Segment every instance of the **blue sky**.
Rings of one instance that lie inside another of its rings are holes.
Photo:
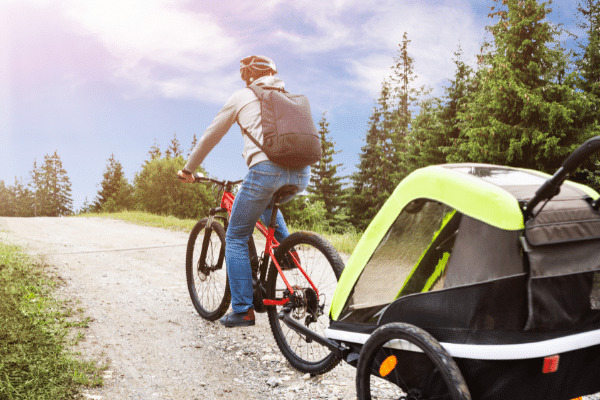
[[[41,164],[44,155],[57,151],[71,181],[75,210],[87,199],[93,201],[111,153],[120,161],[130,182],[141,167],[155,140],[164,151],[175,134],[188,155],[193,134],[200,136],[232,92],[244,86],[239,76],[239,59],[251,54],[262,54],[273,58],[289,92],[308,95],[316,123],[325,111],[331,134],[340,153],[335,157],[346,175],[355,170],[370,114],[384,78],[388,76],[404,32],[408,32],[419,85],[432,86],[435,95],[443,94],[443,87],[454,74],[453,54],[460,42],[465,58],[474,58],[485,35],[484,27],[493,21],[486,17],[494,1],[428,0],[419,2],[398,0],[369,1],[365,0],[265,0],[258,2],[244,0],[198,1],[176,0],[0,0],[0,180],[12,186],[16,176],[28,180],[35,158]],[[203,163],[211,176],[229,179],[243,178],[247,169],[242,157],[242,142],[240,130],[235,125]],[[575,4],[569,0],[554,1],[550,18],[574,32]]]

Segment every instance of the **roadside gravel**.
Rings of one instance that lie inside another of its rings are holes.
[[[188,234],[157,228],[140,226],[117,220],[94,218],[10,218],[0,217],[0,241],[18,244],[30,254],[38,255],[49,265],[50,271],[65,282],[58,289],[59,296],[76,301],[91,321],[78,348],[86,358],[108,365],[104,375],[104,387],[84,391],[81,398],[101,400],[118,399],[207,399],[268,399],[326,400],[355,399],[355,369],[343,363],[327,374],[317,377],[302,374],[290,367],[277,348],[269,328],[266,314],[258,314],[256,327],[227,329],[216,323],[207,322],[198,316],[190,302],[185,279],[185,248]],[[583,398],[584,400],[600,400],[599,394]]]

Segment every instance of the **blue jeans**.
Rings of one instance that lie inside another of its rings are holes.
[[[280,188],[285,185],[291,184],[299,187],[299,192],[306,188],[310,179],[310,167],[294,170],[281,167],[269,161],[265,161],[252,166],[244,180],[234,202],[228,228],[226,234],[226,249],[225,253],[228,278],[231,292],[231,302],[234,313],[242,313],[253,307],[252,273],[249,257],[248,241],[254,230],[255,225],[259,218],[267,225],[271,220],[273,194]],[[278,211],[277,218],[278,227],[275,233],[276,240],[280,241],[289,235],[286,225],[280,210]],[[292,196],[283,199],[281,203],[291,200]]]

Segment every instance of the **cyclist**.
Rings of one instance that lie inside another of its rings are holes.
[[[249,170],[235,199],[226,235],[226,248],[225,255],[231,295],[232,312],[222,317],[219,321],[227,327],[250,326],[255,324],[253,305],[252,272],[249,257],[248,241],[259,218],[264,222],[270,221],[273,195],[281,187],[288,184],[296,185],[303,192],[310,180],[310,166],[300,169],[288,169],[271,162],[267,157],[247,136],[242,134],[244,141],[243,155]],[[184,182],[194,182],[192,174],[199,165],[235,122],[250,133],[258,142],[262,143],[261,109],[259,100],[250,88],[244,88],[235,92],[228,100],[204,133],[190,155],[184,168],[177,173]],[[250,84],[284,88],[284,81],[274,76],[278,72],[273,61],[265,56],[249,56],[240,61],[240,75],[248,87]],[[280,243],[289,233],[280,210],[277,215],[277,229],[274,236]],[[294,196],[289,196],[281,202],[289,201]]]

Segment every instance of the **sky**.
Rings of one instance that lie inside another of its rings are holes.
[[[307,95],[316,124],[325,113],[337,152],[334,162],[342,164],[342,176],[355,172],[371,113],[384,78],[388,78],[404,32],[408,33],[410,55],[415,59],[416,84],[429,86],[438,97],[454,74],[453,54],[460,44],[465,61],[472,62],[486,36],[485,27],[495,22],[487,17],[493,0],[327,0],[214,0],[0,0],[0,179],[9,187],[20,177],[27,183],[35,160],[39,166],[45,156],[57,152],[71,182],[74,212],[96,197],[111,154],[122,164],[128,181],[132,182],[155,142],[164,152],[175,134],[187,157],[194,133],[199,137],[231,94],[245,85],[239,74],[239,60],[254,53],[272,58],[289,92]],[[211,176],[231,180],[243,178],[248,170],[242,157],[243,139],[236,124],[202,163]],[[556,0],[549,18],[575,33],[575,3],[571,0]]]

